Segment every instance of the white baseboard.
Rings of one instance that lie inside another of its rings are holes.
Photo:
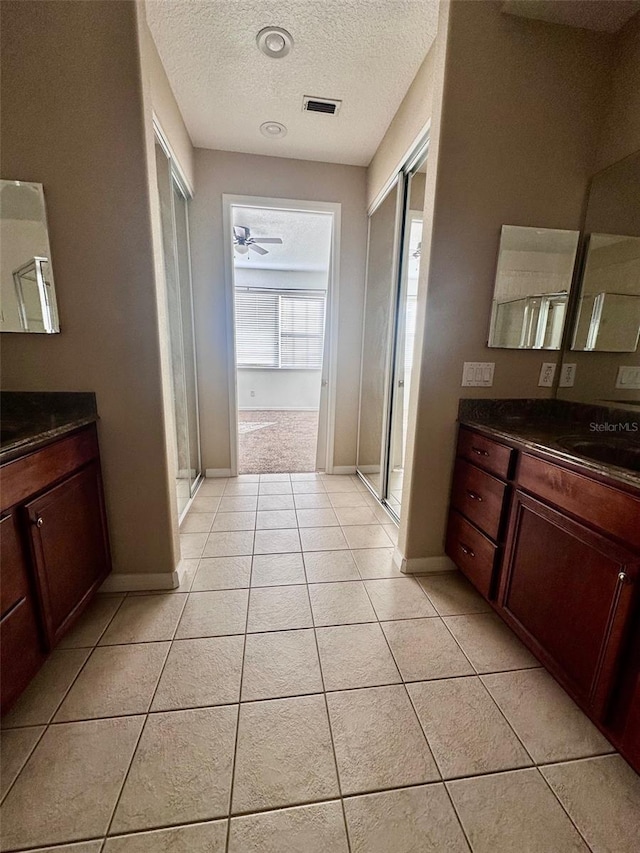
[[[356,473],[356,466],[334,466],[332,472],[335,475],[347,475]]]
[[[159,573],[111,573],[106,579],[100,588],[100,592],[129,592],[149,590],[172,590],[179,586],[185,569],[180,565],[173,572]]]
[[[231,468],[207,468],[205,471],[205,478],[226,478],[231,477]]]
[[[264,412],[273,411],[286,411],[317,412],[319,411],[318,407],[303,407],[265,406],[245,407],[243,406],[238,409],[239,412],[266,411]]]
[[[439,573],[458,570],[453,562],[448,556],[444,555],[432,557],[410,558],[405,558],[400,551],[396,548],[393,555],[393,560],[403,573],[412,574],[422,574]]]

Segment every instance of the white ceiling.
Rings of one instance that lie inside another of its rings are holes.
[[[327,271],[329,263],[331,240],[332,216],[328,214],[267,208],[232,206],[232,223],[250,228],[251,238],[268,237],[281,237],[283,244],[264,244],[268,254],[263,256],[251,250],[247,255],[236,255],[234,261],[236,268],[244,268],[316,271]]]
[[[505,0],[502,7],[503,11],[513,15],[603,32],[616,33],[640,8],[639,0]]]
[[[438,0],[259,0],[146,0],[147,20],[194,145],[200,147],[367,166],[436,35]],[[283,27],[291,32],[295,45],[288,57],[270,60],[256,46],[257,31],[268,25]],[[343,100],[336,117],[302,112],[304,95]],[[266,121],[282,122],[289,131],[284,139],[266,139],[259,133],[259,126]]]

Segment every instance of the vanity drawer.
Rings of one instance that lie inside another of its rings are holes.
[[[8,515],[0,520],[0,553],[2,557],[2,563],[0,583],[0,613],[3,617],[12,607],[26,595],[28,590],[21,544],[16,527],[14,515]]]
[[[617,489],[524,452],[520,458],[517,477],[518,487],[531,493],[566,511],[572,515],[618,539],[635,549],[640,550],[640,497]]]
[[[485,472],[463,459],[458,459],[455,464],[451,503],[454,508],[464,515],[492,539],[497,540],[501,521],[506,484]]]
[[[463,457],[500,478],[507,479],[513,450],[509,447],[471,430],[461,427],[459,433],[457,454]]]
[[[445,550],[448,555],[485,598],[490,598],[497,547],[461,515],[454,510],[450,510]]]

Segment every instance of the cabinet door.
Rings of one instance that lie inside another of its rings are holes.
[[[100,473],[98,463],[92,463],[27,505],[33,554],[43,606],[47,635],[52,645],[60,638],[75,616],[76,612],[105,576],[109,566],[108,545],[103,507]]]
[[[528,643],[548,667],[597,718],[603,719],[616,675],[617,662],[628,631],[640,559],[613,542],[546,505],[520,492],[516,492],[512,509],[505,570],[502,577],[499,599],[505,618]]]
[[[2,614],[0,626],[0,702],[2,714],[10,707],[27,685],[44,660],[44,654],[38,629],[33,597],[26,564],[14,514],[9,514],[0,520],[0,552],[2,559],[2,582],[1,586]]]

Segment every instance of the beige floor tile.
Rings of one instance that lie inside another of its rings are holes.
[[[229,853],[349,853],[342,809],[338,800],[314,805],[303,806],[258,814],[232,818],[230,826]]]
[[[306,585],[291,585],[287,586],[261,587],[252,587],[250,594],[247,632],[277,631],[281,630],[312,627],[312,620],[307,589]]]
[[[396,685],[327,693],[330,720],[342,793],[346,795],[418,784],[439,780],[440,776],[417,718],[403,686]]]
[[[535,667],[539,667],[539,663],[500,618],[492,613],[446,617],[444,620],[478,673],[486,673]]]
[[[293,493],[296,494],[326,494],[325,488],[321,481],[296,481],[291,484]]]
[[[366,506],[361,506],[357,507],[340,507],[336,508],[335,512],[337,516],[339,524],[348,526],[353,525],[363,525],[378,524],[377,519],[375,514],[371,508]]]
[[[168,640],[172,639],[188,598],[187,594],[175,594],[171,595],[144,595],[127,597],[101,639],[99,645],[125,644]]]
[[[227,480],[226,478],[210,478],[203,481],[198,490],[197,495],[198,497],[213,496],[221,496],[224,492],[226,486]]]
[[[54,717],[54,722],[66,722],[76,720],[139,714],[148,712],[170,645],[168,642],[99,647],[95,649]]]
[[[440,618],[426,618],[385,622],[381,625],[404,681],[418,681],[447,678],[476,674],[473,668]]]
[[[371,599],[377,615],[380,620],[390,620],[419,618],[437,616],[436,612],[419,585],[410,577],[394,578],[368,580],[364,582],[368,593]]]
[[[32,849],[29,853],[98,853],[101,849],[103,841],[101,838],[96,840],[74,843],[74,844],[51,847]]]
[[[454,781],[447,785],[461,821],[475,853],[513,853],[520,850],[529,853],[588,853],[588,849],[536,768]]]
[[[531,765],[531,760],[477,676],[407,684],[407,688],[433,753],[444,778],[450,778],[482,773],[487,773]]]
[[[344,507],[371,507],[371,502],[368,495],[359,491],[350,491],[352,492],[330,493],[329,496],[330,505],[335,508]]]
[[[323,688],[314,632],[309,629],[250,634],[246,637],[242,687],[242,701],[276,698],[322,692]]]
[[[202,637],[210,637],[244,633],[246,625],[246,618],[249,593],[247,589],[238,589],[191,593],[176,632],[176,639],[190,639]]]
[[[259,475],[259,481],[262,485],[264,483],[277,482],[290,482],[291,478],[289,473],[278,472],[276,473],[265,473]]]
[[[104,853],[224,853],[226,844],[227,824],[226,819],[208,822],[175,827],[136,834],[108,838],[104,848]]]
[[[359,580],[360,578],[354,559],[348,550],[318,552],[306,551],[303,556],[308,583],[336,582],[340,581]]]
[[[390,652],[379,624],[368,623],[366,624],[320,628],[316,629],[317,638],[324,681],[326,690],[338,690],[398,683],[401,679]]]
[[[324,487],[327,493],[345,493],[357,491],[357,483],[347,475],[329,475],[323,479]]]
[[[333,509],[329,508],[310,508],[306,509],[300,508],[297,512],[298,523],[301,528],[306,527],[334,527],[339,525],[338,519]]]
[[[260,482],[259,489],[259,496],[272,495],[292,495],[292,485],[290,482],[280,481],[275,482]]]
[[[224,496],[254,496],[258,495],[259,481],[251,482],[241,481],[243,482],[236,482],[229,480],[225,488]]]
[[[100,595],[95,597],[79,619],[67,634],[60,641],[58,648],[71,648],[92,647],[97,643],[124,599],[124,595]]]
[[[213,512],[208,513],[202,512],[189,512],[180,525],[180,532],[184,534],[187,533],[208,533],[211,529],[215,515]]]
[[[232,808],[233,813],[274,808],[337,797],[339,791],[324,696],[309,696],[243,704],[240,711]]]
[[[352,853],[445,853],[468,853],[468,847],[445,788],[440,783],[424,786],[407,788],[345,799],[344,804]]]
[[[357,549],[352,551],[353,556],[358,568],[360,576],[365,580],[370,579],[386,578],[395,577],[402,578],[407,577],[400,570],[393,560],[393,548],[381,548],[379,549]]]
[[[105,834],[143,723],[144,717],[125,717],[121,718],[55,725],[48,728],[4,802],[2,809],[2,850],[66,843],[81,839],[101,837]]]
[[[256,526],[258,530],[284,529],[297,527],[296,512],[292,509],[285,509],[283,510],[267,510],[258,512]]]
[[[250,584],[252,556],[247,555],[239,556],[204,558],[200,561],[197,573],[191,587],[192,591],[200,591],[247,588]]]
[[[331,508],[331,504],[328,494],[324,493],[310,494],[298,494],[294,495],[295,509],[312,509]]]
[[[285,553],[298,552],[301,550],[299,537],[297,529],[274,529],[270,530],[257,530],[255,536],[254,554],[262,554]]]
[[[253,531],[256,525],[256,511],[241,511],[239,512],[220,512],[215,516],[215,520],[212,525],[211,532]]]
[[[289,475],[291,482],[298,481],[315,481],[322,480],[323,476],[320,472],[298,472],[296,473],[292,473]]]
[[[377,547],[386,548],[391,546],[392,542],[381,525],[375,525],[368,524],[364,525],[358,525],[348,526],[343,529],[348,543],[348,547],[352,549],[377,548]]]
[[[251,586],[271,586],[293,584],[304,584],[306,580],[302,555],[300,552],[288,554],[279,554],[257,555],[253,557]]]
[[[547,766],[540,769],[571,818],[591,848],[596,853],[637,853],[640,834],[640,777],[618,754]]]
[[[257,509],[257,503],[258,499],[255,494],[250,496],[237,496],[223,497],[220,502],[219,512],[246,512],[244,511],[255,512]]]
[[[390,522],[392,523],[385,523],[382,525],[384,530],[391,542],[395,545],[397,545],[399,533],[399,529],[396,523]]]
[[[345,582],[312,584],[308,586],[314,622],[315,626],[342,625],[376,621],[376,615],[362,581],[349,581]]]
[[[120,834],[137,830],[212,819],[228,815],[237,713],[237,706],[230,705],[218,707],[153,714],[148,717],[114,816],[110,834]]]
[[[0,753],[1,757],[0,770],[0,800],[4,798],[5,794],[16,778],[45,730],[45,726],[32,726],[24,728],[5,730],[0,734]]]
[[[546,763],[613,752],[613,747],[550,675],[543,668],[485,675],[481,679],[536,763]]]
[[[326,551],[347,549],[348,547],[342,528],[338,527],[319,527],[317,528],[300,528],[300,535],[303,551]]]
[[[470,583],[459,571],[422,576],[416,578],[440,615],[445,616],[463,615],[476,613],[491,612],[491,608]]]
[[[2,719],[2,729],[26,726],[48,724],[89,656],[91,649],[59,649],[54,651],[11,709]]]
[[[259,496],[258,501],[258,511],[276,511],[291,510],[295,509],[293,496],[291,494],[277,495],[269,495],[268,494]]]
[[[218,510],[220,502],[220,496],[201,496],[198,493],[198,496],[194,498],[188,513],[214,513]]]
[[[181,574],[180,582],[178,587],[172,590],[164,590],[157,594],[166,594],[189,593],[198,568],[200,561],[199,559],[182,559],[180,564]]]
[[[213,532],[209,535],[203,551],[203,557],[213,557],[234,556],[251,555],[253,551],[254,534],[254,530],[244,531]]]
[[[208,533],[180,533],[180,543],[181,555],[183,559],[193,559],[201,557],[208,537]]]
[[[239,698],[244,640],[243,636],[224,636],[220,637],[177,641],[173,643],[152,704],[152,711],[160,711],[209,706],[238,702]]]

